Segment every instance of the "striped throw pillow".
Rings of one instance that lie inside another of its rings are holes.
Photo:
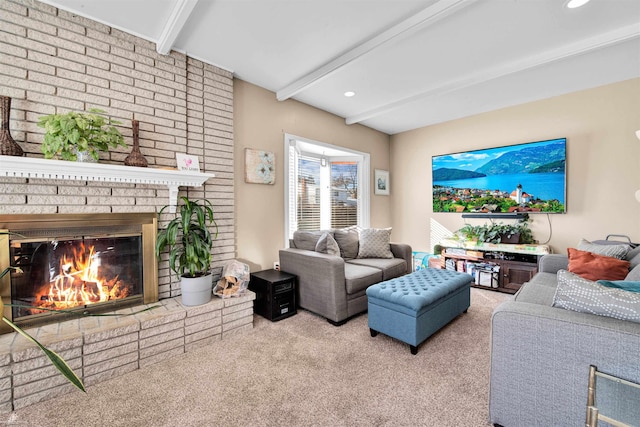
[[[628,244],[599,244],[591,242],[585,239],[581,239],[576,249],[589,252],[599,255],[613,257],[619,259],[624,259],[631,248]]]

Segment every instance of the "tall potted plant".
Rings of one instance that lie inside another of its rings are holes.
[[[211,203],[207,200],[200,202],[191,200],[186,197],[181,197],[182,203],[176,216],[166,227],[158,232],[156,246],[156,254],[158,258],[165,249],[169,248],[169,263],[171,269],[181,281],[182,301],[184,305],[193,306],[207,303],[211,298],[213,285],[210,265],[212,257],[211,252],[213,241],[218,235],[218,227],[215,220]],[[209,227],[215,227],[215,233],[211,233]],[[166,207],[159,212],[161,213]]]
[[[111,148],[116,148],[120,146],[126,147],[123,136],[113,125],[121,123],[105,116],[105,111],[98,109],[90,109],[88,113],[69,112],[62,114],[53,114],[40,117],[37,125],[46,130],[41,149],[46,158],[58,158],[66,160],[98,161],[100,151],[107,151]]]

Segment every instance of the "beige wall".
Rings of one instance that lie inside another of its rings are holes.
[[[235,181],[237,249],[237,258],[251,265],[251,271],[272,268],[274,261],[278,260],[278,252],[284,245],[284,133],[370,153],[372,176],[374,169],[389,170],[389,136],[385,134],[360,125],[346,126],[344,119],[293,100],[282,102],[277,101],[274,93],[235,78],[234,87]],[[275,185],[249,184],[244,182],[244,148],[250,148],[271,151],[276,154],[276,180]],[[390,197],[371,194],[371,227],[386,227],[391,225]],[[389,180],[393,184],[393,175]]]
[[[582,237],[590,240],[603,238],[608,234],[627,234],[635,241],[640,241],[640,204],[634,199],[634,192],[640,188],[640,142],[633,133],[640,128],[640,78],[628,81],[530,103],[398,134],[391,137],[391,196],[394,233],[395,239],[409,243],[417,250],[432,251],[431,230],[442,226],[454,232],[465,223],[460,214],[432,213],[431,176],[431,156],[467,150],[563,137],[567,137],[567,214],[549,216],[552,229],[551,238],[546,214],[532,215],[534,237],[542,242],[548,240],[555,252],[565,253],[567,247],[575,246]],[[474,224],[487,220],[468,220]]]

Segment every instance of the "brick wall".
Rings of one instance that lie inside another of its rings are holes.
[[[87,387],[106,380],[173,357],[247,331],[253,328],[253,302],[256,294],[249,292],[241,297],[224,299],[214,298],[209,304],[193,307],[186,307],[177,303],[177,299],[166,299],[156,304],[153,310],[135,313],[135,309],[122,309],[120,313],[129,313],[130,317],[85,317],[60,324],[33,328],[28,331],[45,345],[62,356]],[[0,335],[0,425],[4,425],[2,414],[39,402],[77,391],[51,364],[44,354],[36,347],[18,334]]]
[[[175,152],[198,155],[201,171],[216,174],[204,186],[181,191],[179,195],[197,199],[208,198],[214,206],[220,233],[214,245],[214,267],[219,267],[235,255],[233,180],[233,87],[232,73],[175,52],[165,56],[158,54],[153,43],[33,0],[0,0],[0,94],[12,97],[11,134],[29,157],[43,157],[40,150],[44,130],[35,125],[40,115],[99,108],[123,123],[118,127],[128,144],[132,143],[131,119],[140,120],[140,146],[151,167],[175,167]],[[142,212],[157,211],[169,201],[167,188],[144,185],[29,179],[0,178],[0,213],[53,213]],[[179,283],[164,260],[159,269],[160,299],[180,295]],[[122,164],[131,148],[101,154],[101,162]],[[162,215],[161,225],[171,218],[167,215]]]

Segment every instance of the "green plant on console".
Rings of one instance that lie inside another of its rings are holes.
[[[87,151],[97,162],[100,150],[106,152],[111,148],[116,148],[120,146],[126,147],[123,136],[113,125],[122,124],[118,121],[109,119],[103,110],[97,109],[90,109],[88,113],[69,112],[62,114],[55,114],[39,117],[37,125],[46,131],[41,149],[47,159],[56,158],[72,161],[77,160],[76,152]]]
[[[466,240],[475,240],[479,242],[494,243],[500,243],[503,236],[509,238],[514,235],[519,235],[519,243],[527,244],[534,243],[532,232],[528,224],[530,220],[528,215],[513,224],[495,223],[492,222],[488,224],[478,225],[466,224],[455,233],[461,236]]]
[[[158,232],[156,244],[156,254],[159,258],[161,252],[169,247],[169,261],[170,267],[176,274],[177,278],[183,277],[198,277],[208,274],[212,257],[211,252],[213,241],[218,236],[218,227],[214,217],[212,206],[208,200],[204,200],[202,204],[197,201],[190,200],[186,197],[180,197],[183,203],[179,208],[179,213],[166,227]],[[215,234],[210,233],[209,226],[215,227]],[[167,206],[161,208],[160,215]]]
[[[535,243],[532,231],[529,227],[529,223],[531,220],[527,214],[525,217],[517,221],[517,222],[514,226],[517,231],[520,235],[520,243],[527,244],[531,244]]]

